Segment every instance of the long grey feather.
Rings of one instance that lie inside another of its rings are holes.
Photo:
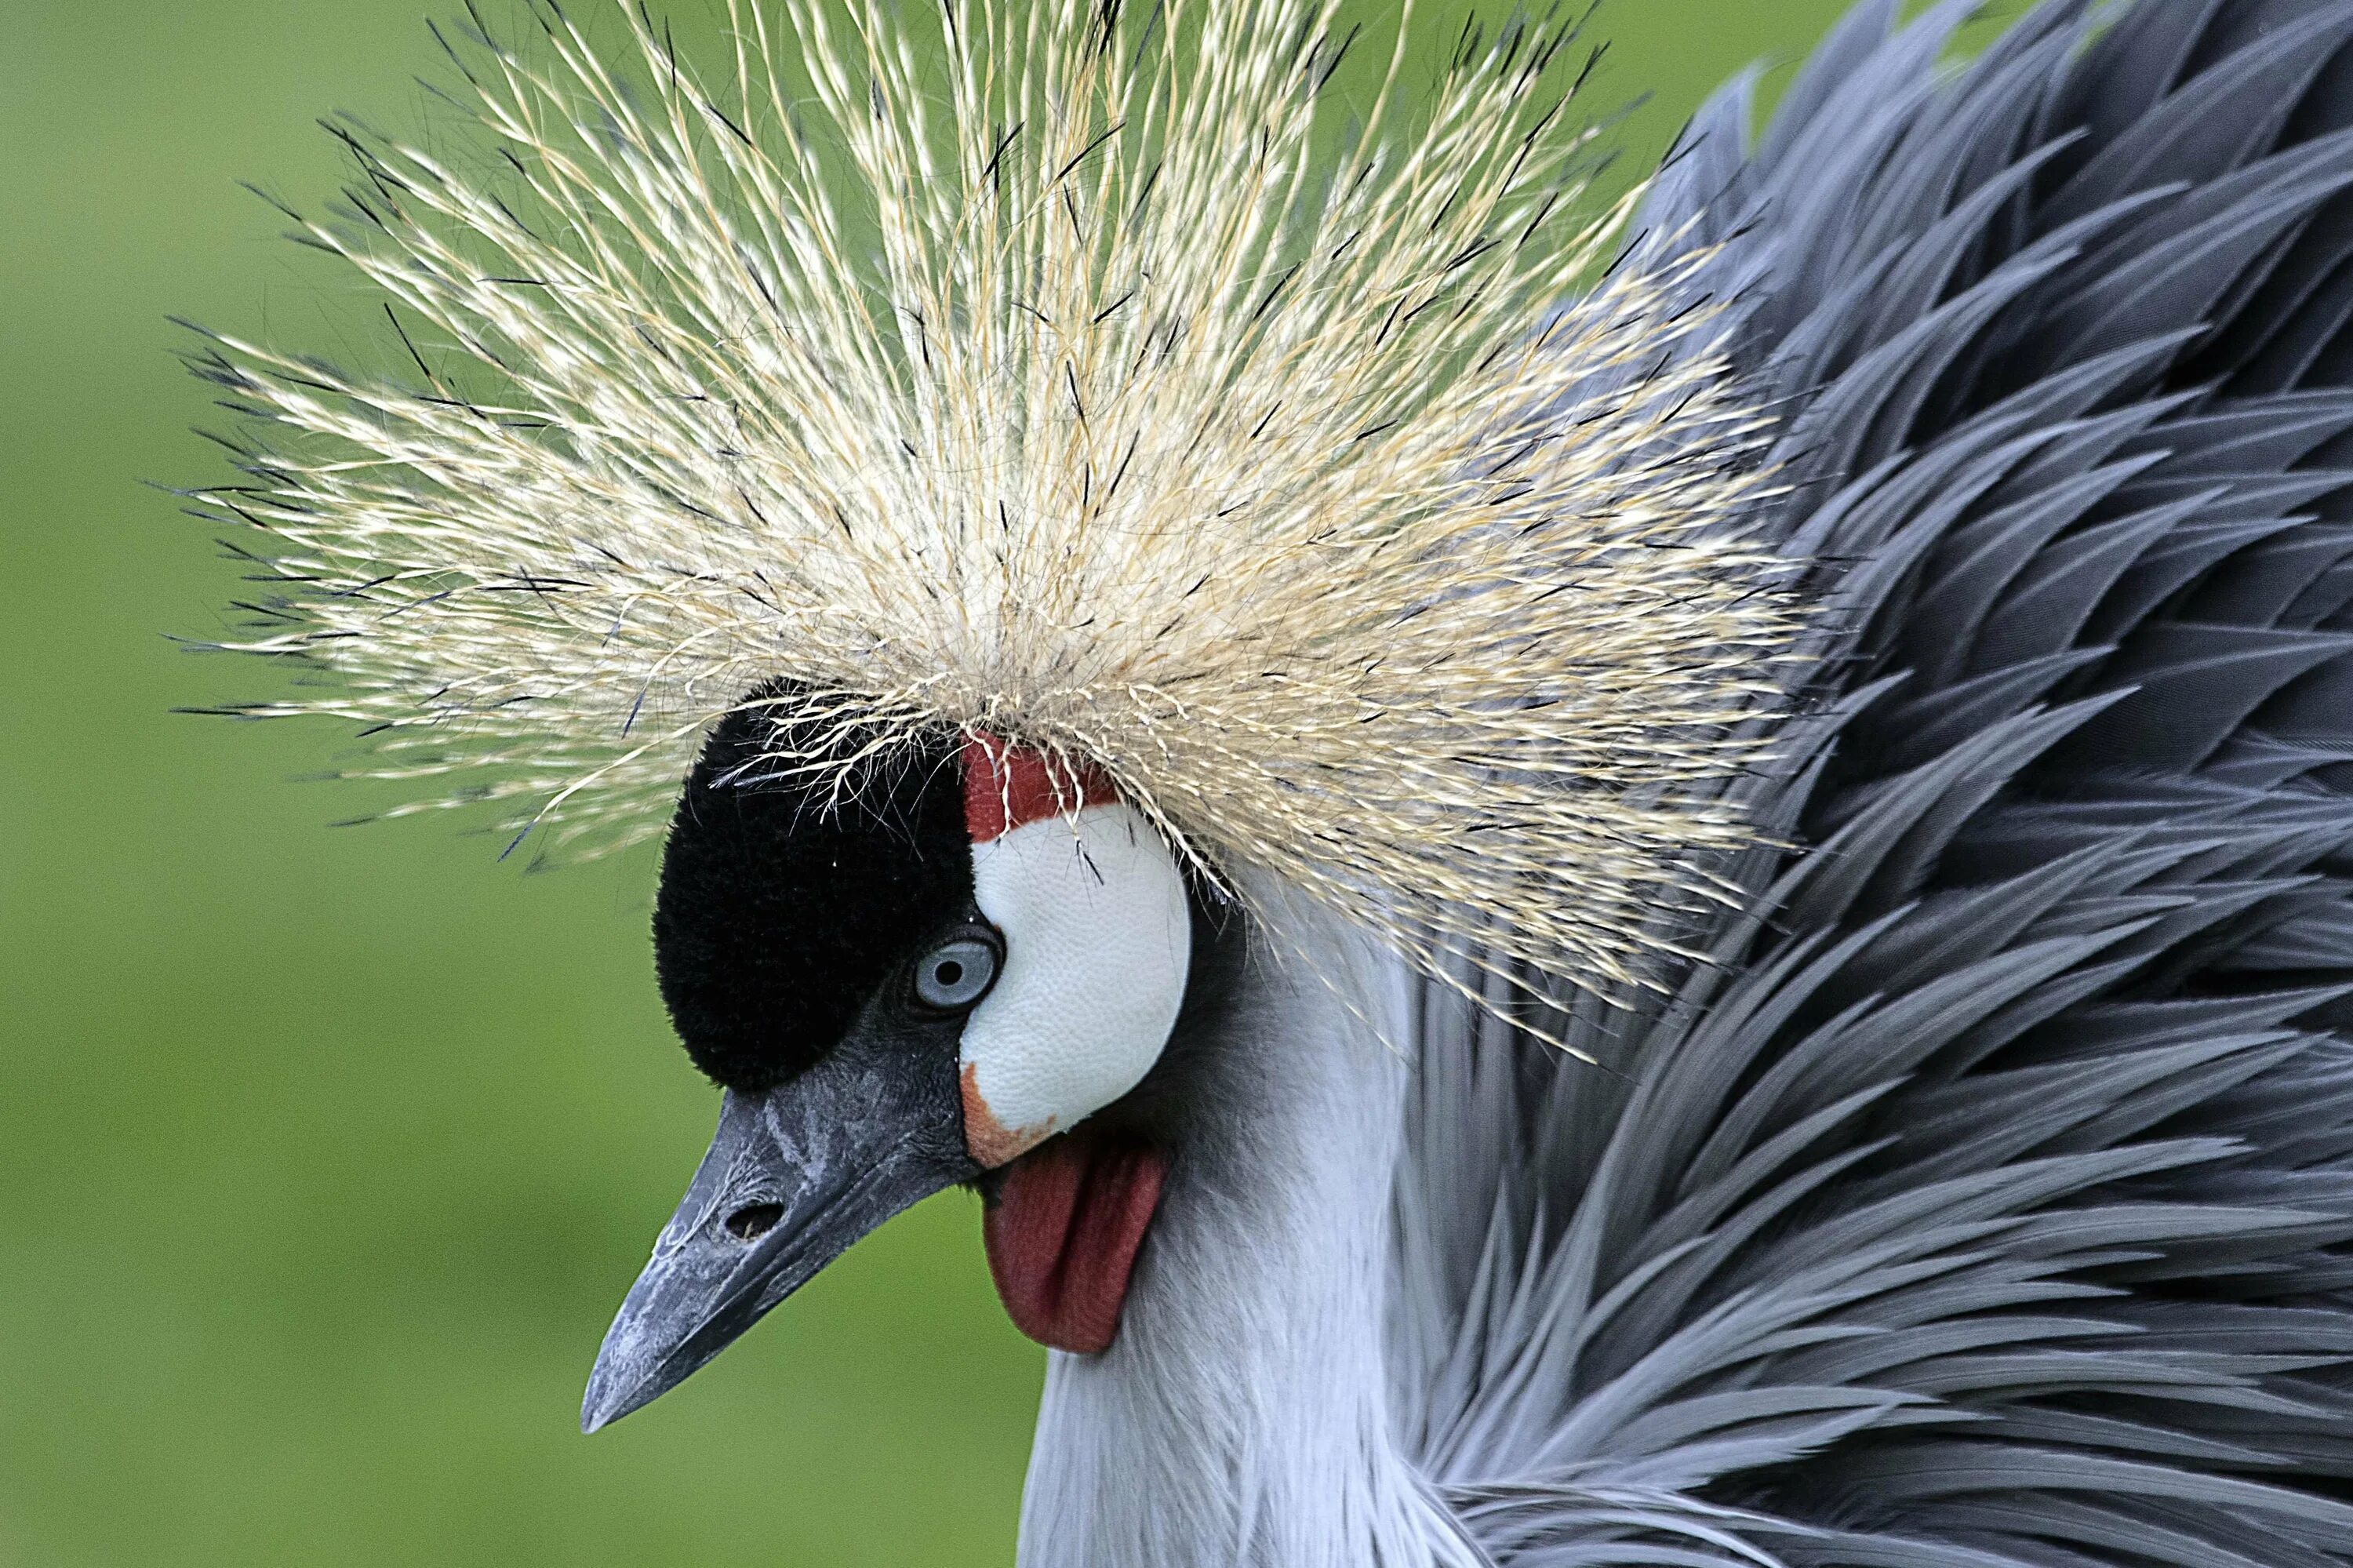
[[[1546,1024],[1616,1070],[1564,1063],[1431,991],[1396,1204],[1392,1367],[1400,1442],[1497,1564],[1873,1565],[1877,1568],[2340,1568],[2353,1560],[2353,0],[2145,0],[2119,15],[2079,0],[2046,3],[1962,72],[1939,66],[1965,5],[1899,26],[1894,0],[1866,0],[1815,54],[1754,149],[1746,77],[1699,114],[1651,198],[1638,248],[1709,249],[1694,287],[1736,312],[1740,365],[1787,418],[1778,461],[1794,487],[1767,519],[1828,603],[1816,675],[1777,777],[1743,786],[1765,827],[1788,843],[1725,868],[1757,896],[1693,938],[1705,959],[1631,1015],[1584,1004]]]

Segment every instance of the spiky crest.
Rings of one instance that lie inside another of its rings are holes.
[[[1175,1],[1140,22],[1079,0],[954,0],[928,32],[883,2],[733,4],[733,80],[709,87],[643,15],[626,13],[640,74],[618,72],[553,5],[528,51],[480,37],[457,51],[489,149],[477,166],[356,132],[353,221],[302,226],[383,291],[417,376],[364,376],[227,337],[200,358],[257,429],[248,483],[212,501],[267,532],[284,621],[242,647],[322,666],[330,689],[243,711],[342,715],[378,731],[382,777],[489,769],[482,788],[561,842],[655,832],[703,730],[754,688],[786,676],[777,733],[820,737],[775,759],[843,790],[876,755],[948,731],[991,732],[1104,770],[1206,872],[1262,866],[1382,933],[1440,976],[1466,949],[1579,985],[1633,980],[1746,826],[1708,786],[1756,757],[1735,728],[1777,692],[1790,620],[1770,554],[1743,537],[1763,420],[1736,397],[1678,277],[1599,271],[1629,209],[1582,202],[1590,136],[1569,123],[1573,27],[1468,35],[1425,99],[1406,88],[1411,21],[1344,132],[1339,0]]]

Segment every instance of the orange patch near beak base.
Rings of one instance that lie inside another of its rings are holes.
[[[1008,1129],[997,1119],[977,1086],[977,1064],[965,1062],[959,1076],[965,1139],[968,1153],[982,1170],[995,1170],[1008,1163],[1050,1137],[1054,1129],[1050,1122],[1041,1127]]]

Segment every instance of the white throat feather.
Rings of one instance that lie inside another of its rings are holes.
[[[1282,962],[1254,937],[1225,1002],[1186,1044],[1185,1121],[1149,1245],[1138,1264],[1119,1339],[1102,1355],[1052,1355],[1023,1504],[1020,1568],[1475,1568],[1484,1563],[1402,1453],[1389,1401],[1390,1216],[1410,1062],[1396,1050],[1413,991],[1402,968],[1325,914],[1270,885],[1250,889],[1314,955],[1312,967]]]

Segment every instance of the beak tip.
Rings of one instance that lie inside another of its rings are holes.
[[[600,1365],[592,1375],[584,1396],[580,1424],[583,1436],[592,1436],[644,1405],[659,1389],[648,1389],[643,1380],[613,1378],[609,1368]]]

